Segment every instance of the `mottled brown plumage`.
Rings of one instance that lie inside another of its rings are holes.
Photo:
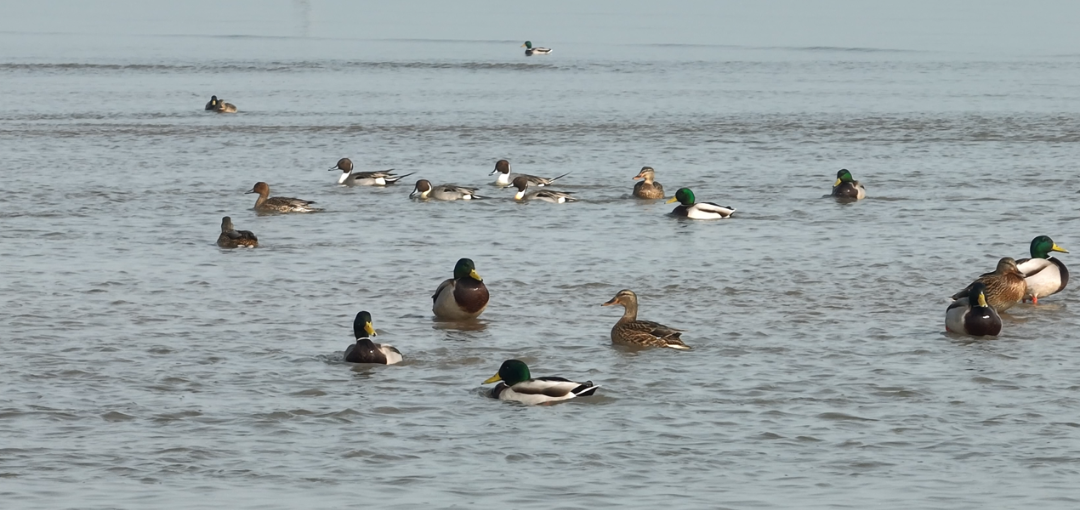
[[[654,182],[654,168],[645,165],[641,170],[637,176],[633,177],[634,180],[643,179],[642,181],[635,184],[633,191],[633,196],[645,199],[657,199],[664,198],[664,192],[661,184]]]
[[[269,197],[270,188],[266,182],[257,182],[247,194],[255,193],[259,194],[254,209],[260,212],[277,212],[281,213],[300,212],[308,212],[321,211],[321,209],[310,206],[316,202],[286,197]]]
[[[621,305],[625,307],[624,314],[611,330],[611,337],[612,343],[640,347],[666,347],[681,350],[691,349],[680,339],[681,331],[652,321],[637,320],[637,310],[638,306],[636,293],[625,289],[620,291],[610,300],[601,306],[608,306]]]
[[[1027,293],[1027,285],[1023,274],[1018,268],[1015,260],[1009,256],[999,260],[996,271],[981,275],[976,281],[984,284],[986,288],[985,296],[988,305],[1000,313],[1010,308],[1021,301]],[[966,288],[952,296],[954,300],[967,297],[973,285],[969,284]]]
[[[218,247],[230,249],[241,247],[258,247],[258,242],[257,237],[250,231],[242,230],[238,231],[234,229],[231,218],[229,217],[223,217],[221,225],[221,233],[217,241]]]

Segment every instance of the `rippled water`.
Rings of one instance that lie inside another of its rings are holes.
[[[4,176],[0,201],[0,346],[0,495],[6,508],[336,508],[356,504],[381,507],[654,508],[659,505],[719,508],[1074,508],[1080,457],[1074,291],[1009,310],[1001,338],[976,342],[943,333],[945,299],[1003,256],[1024,256],[1031,237],[1046,233],[1066,248],[1080,249],[1075,233],[1080,123],[1079,56],[1020,57],[859,49],[730,47],[564,43],[548,58],[523,59],[515,41],[438,42],[220,38],[119,38],[133,52],[83,54],[75,36],[5,36],[8,41],[58,40],[71,47],[52,58],[10,58],[0,64],[0,167]],[[560,375],[604,385],[596,397],[530,409],[485,398],[480,384],[507,358],[524,358],[538,375]],[[363,170],[392,168],[434,181],[480,186],[492,201],[417,204],[406,199],[412,183],[384,189],[338,187],[328,167],[347,155]],[[491,305],[474,328],[433,322],[430,295],[459,257],[472,257],[492,293]],[[622,311],[598,306],[624,287],[640,294],[641,317],[682,328],[692,352],[621,350],[607,336]],[[668,191],[692,186],[699,198],[738,208],[731,221],[687,222],[666,215],[672,206],[628,199],[637,170],[651,165]],[[487,176],[500,157],[517,171],[549,176],[572,171],[558,186],[583,198],[573,205],[517,204]],[[405,363],[387,368],[341,363],[356,311],[371,311],[379,337],[404,352]],[[268,181],[274,194],[316,200],[325,213],[259,217],[246,191],[257,181]],[[214,245],[222,215],[260,236],[260,249],[228,251]],[[839,167],[866,183],[869,199],[850,205],[824,198]],[[212,93],[238,105],[238,115],[207,115],[201,108]]]

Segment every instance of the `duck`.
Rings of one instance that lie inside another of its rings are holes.
[[[250,231],[244,230],[238,231],[234,229],[232,221],[230,217],[227,216],[222,218],[221,229],[221,233],[217,241],[217,245],[222,248],[231,249],[242,247],[248,247],[253,248],[258,246],[258,241],[256,235]]]
[[[344,361],[352,363],[369,363],[390,365],[400,363],[403,358],[399,350],[388,344],[376,344],[368,336],[378,336],[372,324],[372,319],[370,313],[366,311],[360,311],[356,316],[353,324],[355,344],[348,346],[344,353]]]
[[[217,113],[237,113],[237,107],[230,103],[221,100],[216,110]]]
[[[544,189],[526,193],[526,191],[531,183],[526,176],[518,175],[511,184],[518,190],[515,194],[514,199],[520,202],[534,200],[539,200],[554,203],[561,203],[577,201],[572,192],[564,192]]]
[[[965,334],[973,336],[996,336],[1000,333],[1002,326],[1002,321],[996,310],[988,305],[986,297],[986,286],[981,282],[976,281],[972,284],[967,297],[960,298],[949,305],[946,312],[946,330],[950,332]]]
[[[864,186],[857,181],[853,180],[851,173],[845,169],[841,169],[837,174],[837,178],[833,186],[831,194],[833,197],[860,200],[865,198],[866,192]]]
[[[671,214],[681,217],[685,217],[691,219],[727,219],[737,210],[733,207],[728,207],[709,202],[697,202],[693,191],[688,188],[680,188],[675,194],[667,203],[679,202],[681,204],[674,209]]]
[[[495,168],[489,175],[499,174],[495,182],[495,186],[505,187],[510,186],[517,177],[523,177],[527,178],[531,185],[539,187],[550,185],[551,183],[568,175],[570,172],[551,178],[545,178],[527,174],[511,174],[509,160],[502,159],[496,162]]]
[[[987,303],[999,313],[1004,312],[1022,300],[1027,293],[1027,287],[1024,275],[1017,266],[1015,259],[1008,257],[1000,259],[994,272],[982,274],[976,281],[950,297],[954,300],[968,297],[974,283],[982,283],[985,288],[984,292]]]
[[[663,187],[660,183],[654,182],[654,169],[649,166],[644,166],[638,174],[632,180],[643,179],[641,182],[636,183],[633,189],[633,196],[644,199],[660,199],[664,198],[664,194]]]
[[[343,158],[338,161],[336,166],[329,169],[329,171],[339,170],[343,171],[338,180],[338,184],[349,186],[385,186],[394,184],[403,178],[412,175],[416,172],[400,175],[396,175],[391,173],[393,169],[383,171],[363,172],[353,172],[354,167],[352,161],[348,158]]]
[[[1037,306],[1039,298],[1056,294],[1065,288],[1069,279],[1069,274],[1068,270],[1062,261],[1049,255],[1050,252],[1056,252],[1069,253],[1066,249],[1059,247],[1049,236],[1041,235],[1033,239],[1029,249],[1031,258],[1022,259],[1017,261],[1017,267],[1025,276],[1025,281],[1027,285],[1027,293],[1024,300],[1029,300]]]
[[[259,194],[254,209],[260,212],[277,212],[281,213],[304,212],[314,212],[323,210],[310,206],[316,202],[286,197],[268,197],[270,189],[267,183],[263,182],[257,182],[247,194],[255,193]]]
[[[637,320],[638,299],[635,293],[628,289],[622,289],[611,299],[600,306],[611,306],[620,305],[624,306],[625,310],[623,315],[611,330],[611,337],[612,343],[637,347],[662,347],[680,350],[691,350],[680,338],[682,330],[673,328],[651,321]]]
[[[540,55],[546,55],[551,53],[553,51],[549,48],[541,47],[533,47],[531,41],[527,41],[521,46],[526,48],[525,52],[525,56]]]
[[[421,179],[416,182],[414,189],[409,196],[410,198],[429,199],[433,199],[443,201],[466,200],[476,200],[486,198],[477,194],[477,188],[465,187],[449,184],[433,186],[429,180]]]
[[[205,106],[204,110],[209,111],[216,111],[219,106],[219,101],[216,95],[213,95],[211,99]]]
[[[460,258],[455,266],[453,278],[442,281],[432,296],[433,302],[432,311],[437,318],[447,320],[464,320],[475,319],[485,310],[489,299],[489,292],[482,279],[477,272],[473,261],[468,258]]]
[[[547,404],[572,399],[577,397],[592,396],[600,386],[588,381],[581,383],[560,377],[548,377],[532,378],[529,368],[523,361],[514,359],[504,361],[495,375],[485,380],[483,384],[499,382],[490,392],[490,396],[499,400],[519,402],[528,405]]]

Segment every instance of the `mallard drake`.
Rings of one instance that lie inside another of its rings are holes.
[[[982,274],[976,281],[982,283],[985,287],[986,302],[999,313],[1004,312],[1022,300],[1027,292],[1027,286],[1023,274],[1018,268],[1015,260],[1010,257],[1000,259],[994,272]],[[973,284],[971,284],[961,291],[953,295],[952,299],[956,300],[968,296]]]
[[[667,201],[669,204],[677,201],[681,204],[674,209],[671,214],[682,217],[686,217],[690,219],[727,219],[737,210],[732,207],[721,206],[717,204],[709,202],[696,202],[694,193],[688,188],[681,188],[676,192],[674,197]]]
[[[851,173],[845,169],[841,169],[837,174],[837,178],[833,186],[831,194],[834,197],[859,200],[865,198],[865,187],[857,181],[853,180]]]
[[[481,196],[477,195],[477,188],[464,187],[448,184],[435,186],[425,179],[421,179],[415,184],[414,189],[409,196],[410,198],[429,199],[433,199],[443,201],[466,200],[476,200],[486,198]]]
[[[211,99],[205,106],[204,110],[209,111],[216,111],[219,106],[219,101],[216,95],[213,95]]]
[[[1034,304],[1038,304],[1038,299],[1058,293],[1066,287],[1069,277],[1069,273],[1062,261],[1049,255],[1050,251],[1068,253],[1068,251],[1060,247],[1048,236],[1038,236],[1032,240],[1030,247],[1031,258],[1027,258],[1017,261],[1017,267],[1024,274],[1027,287],[1027,293],[1024,300],[1030,299]]]
[[[537,187],[543,187],[569,174],[570,172],[551,178],[545,178],[527,174],[511,174],[509,160],[502,159],[497,162],[495,167],[490,175],[498,174],[495,184],[501,187],[509,186],[518,177],[523,177],[527,178],[530,184]]]
[[[222,248],[231,249],[241,247],[249,247],[253,248],[258,246],[258,241],[256,235],[250,231],[244,230],[238,231],[234,229],[232,221],[230,217],[227,216],[222,218],[221,228],[221,232],[217,241],[217,245]]]
[[[636,294],[632,290],[625,289],[620,291],[610,300],[600,306],[607,306],[622,305],[625,309],[624,314],[611,330],[611,337],[612,343],[640,347],[666,347],[681,350],[691,350],[680,338],[681,330],[650,321],[637,320],[638,303]]]
[[[986,287],[982,282],[976,281],[971,286],[967,297],[961,298],[950,304],[946,312],[946,330],[950,332],[966,334],[974,336],[996,336],[1000,333],[1002,326],[1001,318],[995,310],[987,304],[986,295]]]
[[[354,335],[356,342],[345,350],[344,361],[354,363],[367,363],[391,365],[401,362],[403,358],[399,350],[388,344],[378,344],[371,341],[368,336],[378,336],[372,324],[372,319],[370,313],[366,311],[361,311],[356,316],[353,323]]]
[[[553,51],[549,48],[541,47],[533,47],[531,41],[527,41],[521,46],[526,48],[525,52],[525,56],[540,55],[546,55],[551,53]]]
[[[489,293],[482,279],[476,271],[473,260],[466,258],[461,258],[457,263],[454,270],[454,278],[443,281],[432,296],[433,302],[433,312],[439,319],[456,320],[462,320],[473,319],[479,316],[485,309],[489,299]]]
[[[582,383],[576,382],[560,377],[550,377],[532,378],[528,366],[520,360],[512,359],[503,362],[497,374],[485,380],[483,384],[502,381],[491,390],[490,396],[502,400],[520,402],[529,405],[544,404],[567,400],[577,397],[593,395],[600,386],[588,381]]]
[[[268,197],[270,189],[267,183],[263,182],[258,182],[254,186],[247,194],[257,193],[259,196],[255,204],[254,209],[260,212],[277,212],[281,213],[302,212],[313,212],[323,210],[310,206],[316,202],[286,197]]]
[[[641,182],[636,183],[633,189],[633,196],[645,199],[659,199],[664,198],[664,193],[662,185],[654,181],[654,168],[645,165],[641,170],[637,176],[633,177],[634,180],[643,179]]]
[[[514,179],[512,185],[518,190],[513,198],[517,201],[539,200],[554,203],[561,203],[577,201],[572,192],[564,192],[545,189],[535,191],[527,193],[526,192],[531,183],[526,176],[520,175]]]
[[[339,170],[343,173],[339,176],[338,184],[349,186],[385,186],[394,184],[403,178],[412,175],[416,172],[400,175],[396,175],[391,173],[393,169],[383,171],[363,172],[353,172],[354,167],[352,161],[348,158],[343,158],[338,161],[336,166],[329,169],[329,171]]]

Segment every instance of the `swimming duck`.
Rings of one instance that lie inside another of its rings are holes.
[[[462,320],[473,319],[479,316],[485,309],[489,299],[489,293],[481,278],[475,270],[474,262],[467,258],[462,258],[457,263],[454,270],[454,278],[443,281],[432,296],[433,302],[432,310],[437,318],[451,320]]]
[[[400,363],[403,359],[400,351],[391,345],[374,343],[368,337],[377,335],[372,323],[370,312],[362,311],[355,316],[353,326],[356,342],[345,350],[344,361],[354,363],[369,363],[390,365]]]
[[[577,201],[578,199],[573,197],[573,193],[549,190],[545,189],[526,193],[530,183],[527,177],[519,175],[514,180],[512,184],[518,190],[514,197],[516,201],[520,201],[539,200],[554,203],[561,203]]]
[[[227,216],[222,218],[221,229],[221,233],[217,241],[218,247],[230,249],[241,247],[249,247],[253,248],[258,246],[257,236],[250,231],[244,230],[238,231],[234,229],[232,221],[230,217]]]
[[[1010,257],[1000,259],[994,272],[982,274],[975,283],[982,283],[985,287],[984,291],[987,303],[999,313],[1003,312],[1020,302],[1027,293],[1027,287],[1023,274],[1018,268],[1015,260]],[[968,296],[974,283],[952,296],[954,300]]]
[[[850,172],[844,168],[837,172],[837,179],[833,186],[831,195],[834,197],[859,200],[865,198],[865,189],[862,184],[854,180]]]
[[[222,101],[220,101],[216,110],[217,113],[237,113],[237,107],[230,103]]]
[[[664,192],[661,184],[654,182],[654,168],[645,165],[641,170],[637,176],[633,177],[633,180],[644,179],[640,182],[636,183],[633,189],[633,196],[645,199],[660,199],[664,197]]]
[[[549,48],[539,47],[533,47],[531,41],[527,41],[521,46],[526,48],[525,52],[525,56],[540,55],[546,55],[551,53],[553,51]]]
[[[986,295],[986,287],[981,281],[972,283],[967,297],[961,298],[949,305],[946,314],[946,330],[955,333],[961,333],[976,336],[996,336],[1000,333],[1002,325],[1001,318],[995,310],[987,304]]]
[[[1065,265],[1058,259],[1049,255],[1050,251],[1068,253],[1068,251],[1060,247],[1048,236],[1038,236],[1032,240],[1030,247],[1031,258],[1027,258],[1017,261],[1017,267],[1024,274],[1027,287],[1027,293],[1025,300],[1030,299],[1034,304],[1038,304],[1038,298],[1053,295],[1064,289],[1068,283],[1069,273]]]
[[[384,171],[362,172],[353,172],[354,165],[349,158],[343,158],[338,161],[336,166],[329,169],[329,171],[338,170],[343,171],[338,180],[338,184],[349,186],[359,185],[360,186],[385,186],[395,184],[401,179],[416,172],[400,175],[391,174],[392,169]]]
[[[600,386],[588,381],[582,383],[576,382],[560,377],[550,377],[532,378],[528,366],[520,360],[512,359],[503,362],[497,374],[485,380],[483,384],[502,381],[491,390],[490,396],[500,400],[520,402],[529,405],[544,404],[567,400],[577,397],[592,396]]]
[[[323,210],[310,205],[316,202],[293,198],[283,197],[268,197],[270,190],[266,182],[258,182],[254,186],[247,194],[255,193],[260,194],[255,204],[254,209],[260,212],[278,212],[282,213],[299,212],[313,212]]]
[[[673,203],[677,201],[681,204],[674,209],[671,214],[692,219],[722,219],[729,218],[736,210],[735,208],[722,206],[709,202],[697,202],[694,193],[688,188],[680,188],[675,194],[667,203]]]
[[[497,186],[504,187],[508,186],[518,177],[525,177],[533,186],[542,187],[550,184],[556,180],[568,175],[570,172],[551,178],[546,178],[525,174],[515,174],[511,175],[509,161],[504,159],[497,161],[495,168],[491,173],[491,175],[499,173],[495,183]]]
[[[213,110],[216,111],[219,106],[219,101],[215,94],[211,99],[205,106],[204,110],[209,111]]]
[[[618,292],[615,297],[600,306],[608,306],[621,305],[625,307],[624,314],[611,330],[611,343],[640,347],[666,347],[678,350],[691,350],[680,338],[681,331],[652,321],[637,320],[638,303],[636,294],[632,290],[625,289]]]
[[[421,178],[416,184],[413,191],[409,194],[409,198],[432,199],[444,201],[485,199],[486,198],[476,194],[478,188],[464,187],[449,184],[434,186],[427,180]]]

